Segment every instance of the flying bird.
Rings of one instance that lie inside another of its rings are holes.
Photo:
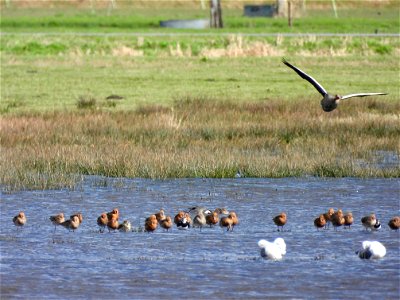
[[[339,101],[342,100],[354,97],[361,97],[379,95],[387,95],[387,93],[361,93],[351,94],[343,96],[330,94],[326,91],[322,85],[318,83],[315,79],[298,68],[294,66],[288,62],[284,59],[281,61],[287,66],[292,69],[302,78],[306,80],[314,86],[317,90],[323,97],[321,103],[322,109],[326,112],[330,112],[337,108]]]

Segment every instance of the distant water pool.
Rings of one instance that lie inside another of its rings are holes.
[[[398,299],[400,294],[400,233],[389,230],[387,223],[392,216],[399,215],[400,179],[357,179],[353,178],[331,179],[313,178],[255,179],[247,178],[225,179],[179,179],[175,180],[113,179],[88,176],[76,190],[27,191],[1,194],[0,245],[1,256],[0,271],[1,298],[40,299],[70,298],[83,299],[155,299],[159,298],[200,299],[250,299],[283,298],[310,299],[314,298],[335,299],[341,298],[360,299]],[[122,220],[129,219],[134,227],[142,226],[146,217],[162,208],[171,216],[194,205],[201,205],[211,209],[225,207],[238,213],[240,224],[230,233],[218,227],[179,231],[174,227],[170,233],[159,229],[155,233],[131,232],[99,233],[95,220],[102,213],[118,206]],[[355,223],[351,229],[325,230],[316,231],[312,220],[330,207],[353,212]],[[280,263],[261,259],[257,243],[259,239],[273,240],[277,237],[285,238],[288,253]],[[363,240],[378,240],[387,247],[387,255],[382,260],[364,261],[355,255]],[[85,220],[75,233],[62,228],[55,230],[48,217],[62,211],[68,216],[77,211],[82,212]],[[375,232],[365,232],[359,219],[372,211],[382,223],[382,229]],[[271,219],[282,211],[288,212],[288,221],[285,232],[278,232]],[[17,230],[11,220],[21,209],[27,214],[28,222],[23,230]]]

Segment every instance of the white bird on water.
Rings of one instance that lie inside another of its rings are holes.
[[[386,254],[386,249],[384,245],[377,241],[363,241],[362,244],[362,249],[356,252],[357,255],[362,259],[378,259],[383,258]]]
[[[273,260],[281,260],[286,253],[286,245],[285,241],[281,238],[277,238],[272,242],[267,242],[269,241],[263,239],[258,242],[258,245],[261,249],[260,253],[263,258],[267,258]]]

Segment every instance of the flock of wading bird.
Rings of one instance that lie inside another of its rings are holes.
[[[325,229],[329,228],[330,223],[334,228],[334,230],[341,226],[349,229],[354,222],[353,216],[351,212],[344,214],[340,208],[335,212],[333,208],[330,208],[327,212],[319,215],[314,221],[314,225],[318,230],[323,228]],[[277,238],[273,242],[269,242],[263,239],[258,242],[258,245],[261,249],[261,256],[267,258],[274,260],[280,260],[286,253],[286,246],[285,241],[281,238]],[[386,248],[379,241],[362,241],[362,248],[355,253],[362,259],[376,259],[383,258],[386,254]],[[365,229],[365,230],[373,231],[381,229],[381,224],[373,212],[369,215],[361,218],[361,222]],[[283,211],[281,214],[273,218],[274,223],[278,226],[278,231],[283,228],[287,221],[287,215]],[[400,216],[391,218],[387,225],[393,230],[398,230],[400,227]]]
[[[229,212],[226,208],[216,208],[213,212],[203,207],[196,206],[191,208],[187,211],[179,211],[172,220],[171,216],[166,216],[164,209],[160,209],[157,213],[151,215],[145,219],[144,227],[139,227],[137,231],[154,232],[159,226],[169,232],[174,223],[179,230],[186,230],[192,227],[197,227],[201,229],[206,226],[214,226],[218,224],[229,231],[233,231],[233,228],[240,222],[234,210]],[[112,211],[102,213],[97,219],[97,224],[101,233],[107,228],[109,232],[118,230],[124,232],[128,232],[133,231],[130,221],[124,220],[121,224],[119,221],[120,214],[118,208],[114,208]],[[65,218],[64,213],[60,213],[49,217],[50,222],[55,226],[54,230],[55,232],[58,225],[74,232],[77,228],[78,229],[83,220],[83,215],[80,213],[72,214],[69,219]],[[25,213],[21,211],[13,218],[13,222],[17,227],[21,227],[25,225],[27,221]]]
[[[172,220],[171,216],[167,216],[163,209],[145,219],[144,228],[140,227],[137,231],[154,232],[159,226],[168,232],[174,225],[181,230],[187,230],[192,227],[197,227],[201,229],[205,226],[215,226],[217,224],[228,231],[233,231],[234,227],[240,223],[236,213],[223,208],[217,208],[213,211],[203,207],[195,206],[186,211],[179,211]],[[353,215],[349,212],[344,214],[340,208],[336,212],[331,207],[327,212],[319,215],[314,221],[314,226],[318,229],[328,229],[331,223],[335,231],[339,227],[350,228],[354,221]],[[118,230],[124,232],[129,232],[133,231],[130,221],[126,220],[119,224],[119,209],[115,207],[112,211],[102,213],[97,219],[97,224],[101,233],[103,233],[107,227],[109,232]],[[263,239],[258,242],[258,246],[262,249],[260,253],[262,257],[274,260],[280,260],[286,253],[286,246],[285,241],[281,238],[277,238],[273,242],[269,242]],[[380,243],[376,241],[364,241],[360,250],[355,253],[362,259],[381,258],[386,255],[386,248]],[[69,230],[75,231],[79,227],[83,220],[82,214],[78,213],[71,215],[69,219],[65,219],[64,213],[60,213],[49,217],[50,222],[55,226],[54,231],[56,231],[57,226],[62,226]],[[360,219],[365,230],[375,231],[381,228],[381,223],[373,213]],[[283,231],[287,221],[287,216],[284,211],[272,219],[277,227],[277,231]],[[25,225],[27,221],[26,214],[22,211],[12,219],[17,228]],[[391,230],[398,230],[400,227],[400,216],[395,216],[387,223]]]

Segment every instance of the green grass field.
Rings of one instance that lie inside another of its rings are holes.
[[[95,5],[91,8],[87,5],[78,9],[72,5],[53,5],[49,9],[20,7],[17,5],[2,9],[0,23],[3,32],[68,32],[72,31],[97,32],[152,32],[156,31],[169,32],[177,31],[158,27],[161,20],[178,19],[209,19],[209,9],[201,9],[199,1],[147,1],[117,1],[117,8],[110,11],[104,0],[103,5]],[[312,1],[308,0],[307,9],[298,6],[294,12],[293,26],[289,29],[287,18],[251,18],[243,16],[243,5],[257,3],[257,1],[242,1],[222,2],[223,8],[224,28],[217,31],[221,32],[274,33],[279,32],[304,33],[319,33],[323,32],[338,33],[399,33],[399,5],[397,1],[387,1],[382,5],[378,5],[373,1],[359,1],[337,0],[338,6],[338,18],[335,18],[330,1]],[[177,30],[181,32],[192,32],[196,30]],[[204,32],[215,32],[215,30],[207,30]],[[261,5],[266,1],[258,1]]]
[[[253,102],[276,99],[283,101],[294,99],[313,99],[318,107],[321,96],[314,88],[281,63],[281,57],[255,57],[207,59],[180,57],[157,58],[137,57],[55,57],[49,58],[37,57],[21,58],[13,56],[2,58],[2,72],[1,76],[2,86],[0,110],[4,113],[23,113],[62,110],[75,111],[80,98],[90,97],[96,99],[97,108],[115,111],[133,110],[140,106],[147,104],[171,105],[174,101],[188,97],[202,97],[240,102]],[[352,56],[339,58],[321,57],[313,59],[295,56],[288,56],[292,62],[312,74],[330,91],[343,94],[366,91],[381,91],[388,92],[389,96],[381,97],[381,101],[399,101],[397,58],[389,55],[356,58]],[[109,101],[105,98],[113,94],[123,96],[122,100]],[[353,101],[363,101],[363,99],[354,99]],[[328,67],[331,73],[326,73]]]
[[[170,32],[155,26],[160,18],[174,18],[182,16],[180,10],[163,10],[161,14],[137,11],[133,16],[122,10],[109,17],[104,10],[94,14],[84,11],[37,10],[2,9],[1,29],[2,33],[0,44],[1,61],[1,174],[0,183],[8,189],[73,187],[80,175],[93,174],[109,176],[162,178],[173,177],[233,177],[238,168],[251,177],[322,176],[400,177],[400,166],[380,169],[376,164],[376,153],[383,151],[399,155],[400,123],[399,59],[400,37],[323,37],[314,35],[295,37],[242,36],[237,32],[373,32],[377,27],[379,32],[398,33],[399,24],[398,13],[390,3],[377,17],[370,6],[354,12],[354,18],[324,19],[330,11],[310,11],[308,16],[295,22],[305,24],[292,29],[284,28],[286,20],[272,19],[247,19],[240,16],[240,10],[226,10],[226,28],[207,36],[185,34],[168,36],[144,34]],[[313,87],[280,62],[283,57],[311,74],[330,92],[344,94],[358,92],[388,92],[387,96],[345,100],[334,113],[323,113],[319,104],[321,97]],[[339,11],[341,16],[351,15],[348,7]],[[105,99],[111,95],[118,95],[124,99]],[[100,35],[104,32],[120,33],[116,35]],[[224,36],[224,31],[237,34]],[[82,32],[98,34],[86,36]]]

